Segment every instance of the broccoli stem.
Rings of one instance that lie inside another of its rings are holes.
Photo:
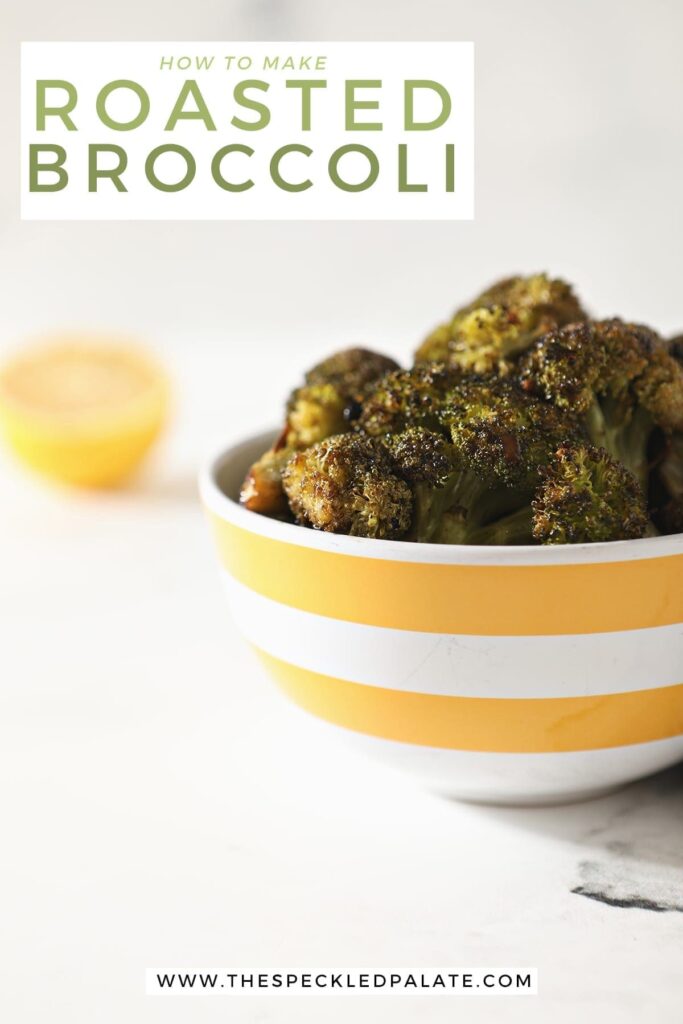
[[[585,417],[586,427],[591,441],[597,446],[603,448],[632,472],[647,494],[649,468],[647,452],[648,440],[653,428],[653,423],[649,414],[640,406],[634,410],[607,395],[595,400]]]
[[[452,473],[443,486],[437,488],[419,483],[415,489],[415,508],[411,538],[420,542],[459,544],[480,543],[469,539],[480,529],[519,508],[523,504],[528,504],[531,496],[528,491],[493,484],[470,471]],[[502,540],[497,543],[508,543]]]
[[[534,543],[532,530],[533,522],[533,511],[529,504],[512,513],[484,526],[470,532],[466,543],[482,545],[517,545]]]

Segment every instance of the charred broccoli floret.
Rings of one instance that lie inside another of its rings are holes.
[[[305,374],[305,384],[292,392],[287,404],[288,445],[295,449],[306,447],[334,434],[346,431],[359,414],[361,405],[370,387],[385,374],[398,369],[398,364],[392,358],[361,348],[352,348],[337,353],[322,361]]]
[[[399,368],[398,364],[391,358],[364,348],[351,348],[334,354],[316,365],[305,374],[305,381],[307,385],[333,384],[347,399],[358,402],[362,401],[368,387],[385,374]]]
[[[538,466],[544,464],[549,454],[559,443],[578,431],[577,422],[571,413],[524,393],[516,382],[498,378],[486,379],[469,378],[461,381],[451,392],[441,412],[442,421],[448,426],[452,439],[468,465],[481,466],[484,473],[493,470],[500,479],[510,485],[534,483]]]
[[[644,494],[634,475],[603,449],[587,444],[572,444],[559,448],[553,461],[541,470],[542,482],[532,501],[534,538],[544,544],[582,543],[634,539],[645,536],[649,525]]]
[[[634,393],[639,407],[645,410],[655,424],[668,434],[677,431],[683,431],[683,367],[667,350],[663,344],[656,344],[651,353],[646,370],[634,381]]]
[[[575,324],[550,332],[538,340],[522,360],[520,379],[525,389],[581,416],[591,441],[606,450],[633,472],[643,488],[647,486],[648,464],[648,443],[656,426],[667,432],[683,429],[683,369],[670,354],[665,343],[649,328],[613,320]]]
[[[453,470],[452,455],[452,447],[442,435],[421,427],[411,427],[400,433],[385,435],[380,440],[389,455],[397,474],[412,484],[424,483],[437,488],[445,484]]]
[[[249,469],[242,484],[239,501],[250,511],[274,517],[286,515],[289,510],[287,499],[282,487],[282,473],[286,464],[292,453],[290,449],[277,445],[265,452]]]
[[[349,429],[346,414],[348,399],[333,383],[305,384],[293,392],[287,402],[286,439],[288,448],[295,450],[306,447],[328,437]]]
[[[462,380],[453,388],[438,413],[439,427],[447,432],[447,438],[429,431],[413,432],[411,452],[418,443],[424,450],[422,461],[434,469],[431,475],[421,479],[413,473],[415,506],[411,536],[415,540],[442,543],[483,543],[477,532],[528,503],[538,482],[538,470],[559,443],[575,433],[575,424],[555,407],[525,395],[515,383],[501,379],[483,380],[474,379]],[[491,542],[521,543],[519,531],[511,531],[506,539]],[[390,446],[393,452],[398,442],[391,439]],[[529,527],[523,537],[531,539]],[[399,463],[397,471],[406,473]]]
[[[416,354],[417,363],[440,361],[459,367],[468,372],[510,374],[519,354],[528,348],[535,338],[559,326],[585,319],[586,315],[570,286],[564,281],[550,278],[543,273],[526,277],[513,277],[497,282],[466,306],[458,310],[449,323],[436,328],[421,345]]]
[[[561,279],[551,279],[545,272],[527,276],[511,276],[495,282],[484,291],[463,310],[470,311],[477,307],[500,305],[519,311],[534,310],[539,327],[545,324],[562,322],[566,323],[581,319],[584,312],[570,285]]]
[[[299,522],[324,531],[365,537],[390,539],[403,536],[410,529],[413,501],[410,486],[395,473],[391,458],[380,441],[357,434],[347,434],[331,437],[295,455],[288,461],[283,474],[283,484],[291,509]]]
[[[441,364],[433,364],[392,372],[383,377],[368,391],[356,424],[358,429],[372,436],[394,433],[413,427],[422,427],[437,431],[442,429],[441,412],[445,401],[461,377],[460,373]]]
[[[521,544],[538,542],[546,544],[583,543],[639,538],[651,534],[652,528],[647,513],[644,494],[634,476],[604,450],[582,442],[574,442],[558,449],[552,461],[539,469],[541,481],[530,504],[474,532],[469,543],[484,544]]]
[[[349,425],[358,415],[361,403],[370,387],[385,374],[398,368],[395,360],[359,347],[338,352],[316,365],[306,373],[304,385],[294,390],[287,403],[288,446],[294,449],[307,447],[337,433],[350,429]]]
[[[292,454],[335,434],[350,430],[366,391],[381,375],[398,367],[395,361],[378,353],[360,348],[352,348],[334,354],[307,372],[304,385],[294,390],[287,401],[285,426],[274,447],[266,452],[250,469],[243,484],[240,501],[250,510],[269,515],[279,515],[288,508],[281,481],[282,469]]]

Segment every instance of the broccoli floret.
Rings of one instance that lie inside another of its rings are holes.
[[[291,394],[287,404],[287,447],[294,451],[304,448],[335,434],[346,431],[349,427],[345,413],[348,403],[347,397],[332,383],[305,384]]]
[[[634,476],[604,450],[582,442],[573,442],[558,449],[552,463],[539,469],[542,480],[530,504],[474,532],[469,543],[493,545],[542,543],[547,544],[580,543],[640,538],[651,533],[652,527],[648,519],[644,495]]]
[[[286,422],[273,447],[265,452],[249,469],[244,479],[240,493],[240,502],[252,511],[271,516],[279,516],[289,507],[282,485],[282,473],[287,462],[295,453],[327,437],[350,428],[344,418],[345,402],[333,386],[322,384],[302,387],[293,392],[288,401]]]
[[[240,502],[250,511],[274,517],[280,517],[288,512],[288,503],[282,487],[282,473],[286,464],[292,453],[291,449],[284,447],[274,447],[263,454],[250,468],[243,482],[240,494]]]
[[[392,372],[381,378],[374,387],[369,389],[355,427],[368,435],[375,436],[399,432],[411,427],[422,427],[437,431],[443,431],[440,415],[445,400],[461,377],[460,373],[441,364],[435,364]]]
[[[388,453],[398,475],[412,484],[425,483],[433,487],[443,487],[453,470],[451,451],[452,447],[442,435],[428,430],[423,427],[411,427],[400,433],[382,436],[381,442]]]
[[[553,461],[541,470],[542,482],[532,501],[534,538],[544,544],[563,544],[635,539],[647,535],[649,524],[644,494],[634,475],[603,449],[584,443],[575,443],[559,448]]]
[[[398,363],[391,358],[364,348],[351,348],[334,354],[321,362],[308,371],[304,377],[307,385],[332,384],[350,401],[361,402],[369,386],[387,373],[399,369]]]
[[[481,466],[459,438],[457,443],[440,434],[418,426],[396,434],[380,438],[389,453],[397,473],[411,484],[414,496],[414,513],[410,539],[422,542],[453,543],[470,543],[470,533],[477,528],[477,524],[496,514],[503,513],[523,500],[523,493],[508,487],[503,474],[495,472],[502,467]]]
[[[648,443],[656,427],[668,432],[683,426],[683,369],[670,354],[665,343],[650,328],[613,320],[575,324],[551,332],[539,339],[521,361],[520,376],[523,388],[581,416],[591,441],[606,450],[633,472],[643,488],[647,488],[648,464]]]
[[[569,412],[525,393],[516,382],[498,378],[486,379],[464,379],[452,389],[441,413],[442,422],[448,426],[452,440],[465,463],[473,468],[480,467],[483,473],[493,472],[508,486],[530,486],[536,483],[537,468],[546,462],[550,452],[579,429],[575,417]]]
[[[501,379],[483,380],[473,379],[461,380],[449,390],[447,400],[430,412],[442,433],[418,427],[385,439],[397,472],[413,484],[415,507],[410,537],[420,542],[453,543],[479,543],[477,531],[529,503],[538,479],[538,467],[546,462],[553,449],[575,431],[574,423],[557,408],[526,395],[515,383]],[[420,475],[416,467],[425,467]]]
[[[338,352],[315,366],[306,373],[304,385],[294,390],[287,401],[285,426],[274,447],[265,453],[249,470],[242,488],[240,500],[248,509],[276,517],[288,508],[282,485],[281,476],[285,465],[294,453],[331,436],[351,429],[353,420],[358,414],[361,402],[368,388],[385,373],[398,367],[395,360],[359,347]]]
[[[655,345],[650,353],[646,370],[635,380],[633,389],[638,405],[646,411],[654,424],[669,434],[683,431],[683,366],[670,353],[662,343]]]
[[[568,323],[584,318],[584,311],[569,284],[561,279],[551,279],[545,272],[527,276],[511,276],[497,281],[485,290],[463,310],[470,311],[474,308],[483,306],[500,305],[507,306],[514,310],[524,310],[533,309],[537,317],[539,326],[550,323]]]
[[[510,277],[494,284],[466,306],[458,310],[449,323],[436,328],[422,344],[416,354],[416,363],[440,361],[459,367],[467,372],[510,375],[519,354],[527,349],[535,338],[559,326],[585,319],[586,315],[570,286],[564,281],[550,278],[543,273],[526,277]]]
[[[288,446],[296,450],[307,447],[335,434],[345,432],[360,412],[360,406],[370,388],[385,374],[398,369],[398,364],[392,359],[363,348],[353,348],[336,353],[312,368],[305,374],[305,384],[292,392],[287,404]]]
[[[443,435],[422,427],[411,427],[402,432],[383,436],[378,440],[388,453],[396,473],[410,483],[414,499],[414,511],[409,539],[421,542],[465,543],[467,512],[466,504],[470,498],[482,507],[489,490],[488,483],[474,476],[470,477],[463,471],[455,445]]]
[[[389,454],[380,441],[357,434],[341,434],[327,439],[295,455],[288,461],[283,474],[283,484],[291,509],[299,522],[323,531],[375,538],[397,538],[406,534],[411,524],[413,499],[409,485],[396,474]]]

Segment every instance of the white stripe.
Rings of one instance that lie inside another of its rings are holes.
[[[584,696],[642,690],[683,683],[683,624],[622,632],[554,636],[494,637],[432,634],[354,624],[294,609],[253,592],[224,572],[232,613],[242,631],[251,642],[274,657],[314,672],[354,682],[413,692],[472,697],[508,698],[536,698]]]

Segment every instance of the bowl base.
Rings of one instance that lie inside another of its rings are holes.
[[[423,789],[452,801],[502,807],[546,807],[590,801],[604,797],[678,762],[683,756],[683,736],[632,746],[559,753],[496,753],[434,748],[385,740],[354,732],[325,723],[328,730],[367,757],[411,777]]]
[[[472,795],[444,790],[434,789],[435,794],[454,801],[477,805],[500,807],[536,807],[540,808],[587,802],[608,796],[624,788],[629,783],[621,783],[612,785],[599,787],[544,794],[508,794]]]

